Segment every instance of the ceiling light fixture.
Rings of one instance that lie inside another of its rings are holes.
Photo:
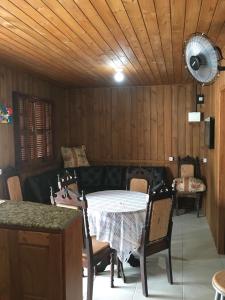
[[[123,74],[122,70],[120,70],[116,72],[114,76],[114,80],[117,82],[122,82],[124,79],[124,72]]]

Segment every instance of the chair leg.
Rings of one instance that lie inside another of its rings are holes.
[[[147,278],[146,261],[146,256],[144,255],[140,255],[140,269],[141,273],[142,289],[143,295],[146,297],[148,297],[148,293]]]
[[[88,271],[87,286],[87,300],[92,300],[93,296],[93,289],[94,273],[94,268],[92,267],[88,267]]]
[[[173,284],[172,266],[171,259],[171,246],[169,246],[168,251],[168,256],[166,258],[166,267],[168,282],[171,284]]]
[[[123,267],[123,264],[120,260],[117,255],[117,252],[115,252],[114,255],[116,259],[117,265],[117,278],[121,278],[122,275],[123,281],[125,283],[126,283],[126,279]]]
[[[123,267],[123,264],[119,259],[118,257],[118,263],[120,267],[119,266],[120,270],[120,277],[122,274],[123,282],[126,283],[126,279]]]
[[[215,297],[214,300],[221,300],[221,295],[216,291]],[[224,296],[222,299],[223,300]]]
[[[200,202],[201,196],[202,195],[198,194],[196,196],[196,203],[197,217],[199,217],[200,206]]]
[[[121,270],[120,266],[121,266],[119,258],[118,257],[116,258],[117,262],[117,278],[121,278]]]
[[[112,250],[110,257],[111,271],[110,270],[111,284],[111,288],[115,287],[114,286],[114,266],[115,256],[114,258],[115,254]]]
[[[176,196],[175,196],[176,210],[176,216],[179,216],[179,203],[178,199],[180,199]]]
[[[94,269],[94,275],[97,276],[98,275],[97,266],[95,266]]]

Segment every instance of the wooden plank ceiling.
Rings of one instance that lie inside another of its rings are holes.
[[[225,51],[225,0],[220,0],[0,0],[0,59],[21,66],[62,83],[77,86],[105,86],[114,85],[113,76],[116,68],[122,68],[126,76],[125,85],[149,85],[185,82],[190,79],[184,67],[182,51],[184,41],[191,34],[195,32],[204,32]]]

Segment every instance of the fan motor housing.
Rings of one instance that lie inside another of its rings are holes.
[[[198,55],[199,56],[194,56],[194,55],[190,57],[190,65],[192,69],[196,71],[199,70],[200,66],[205,64],[205,61],[204,56]]]

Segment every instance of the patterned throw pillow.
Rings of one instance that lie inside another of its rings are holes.
[[[77,160],[76,155],[73,148],[69,147],[61,147],[61,151],[64,163],[64,168],[68,168],[77,167]]]
[[[175,185],[178,192],[202,192],[206,190],[206,187],[202,180],[197,178],[191,177],[184,177],[180,178],[175,178],[173,182],[173,185]]]
[[[83,144],[82,146],[76,147],[73,148],[74,151],[76,156],[77,162],[77,166],[88,166],[90,165],[87,159],[85,149],[86,151],[86,147]]]

